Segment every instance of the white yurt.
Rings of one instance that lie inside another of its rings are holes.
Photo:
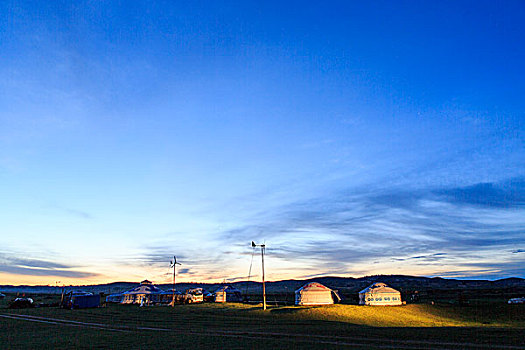
[[[215,302],[241,302],[242,300],[242,296],[241,291],[231,286],[222,286],[214,292],[215,296]]]
[[[402,305],[401,294],[400,292],[388,286],[385,283],[377,282],[359,292],[359,305]]]
[[[161,300],[161,296],[164,292],[163,290],[157,287],[150,281],[144,279],[139,286],[131,290],[122,293],[123,297],[121,303],[126,304],[131,304],[135,303],[142,304],[159,303]]]
[[[319,283],[315,282],[310,282],[295,291],[295,305],[321,305],[334,304],[334,301],[339,301],[341,300],[337,292]]]

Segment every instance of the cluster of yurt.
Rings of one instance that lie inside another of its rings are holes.
[[[310,282],[295,291],[295,305],[329,305],[340,301],[341,299],[336,290],[333,290],[317,282]],[[381,305],[385,306],[402,305],[401,294],[400,292],[388,286],[385,283],[377,282],[359,292],[359,305]]]
[[[315,282],[310,282],[295,291],[295,305],[325,305],[332,304],[341,300],[337,292],[319,283]]]
[[[364,289],[359,292],[359,305],[380,305],[387,306],[402,305],[401,294],[400,292],[388,286],[384,283],[376,282]]]
[[[136,287],[130,290],[120,293],[108,295],[105,301],[124,304],[139,304],[143,305],[160,304],[168,304],[174,301],[178,303],[204,302],[204,292],[202,288],[190,289],[184,294],[177,291],[165,291],[156,287],[151,281],[145,280]],[[295,291],[295,305],[299,306],[318,305],[329,305],[342,301],[337,291],[317,282],[310,282]],[[359,292],[359,305],[380,305],[385,306],[398,305],[402,305],[401,293],[381,282],[376,282]],[[217,289],[213,294],[212,299],[205,299],[208,301],[213,301],[218,303],[231,302],[243,302],[243,297],[240,290],[230,285],[225,285]]]
[[[109,294],[106,298],[106,302],[110,303],[133,304],[149,305],[154,304],[168,304],[173,302],[178,303],[199,303],[204,301],[204,290],[201,288],[188,289],[184,294],[178,291],[165,291],[157,287],[150,280],[144,280],[136,287],[130,290],[120,293]],[[223,286],[216,290],[212,297],[214,302],[243,302],[241,291],[231,285]],[[213,294],[205,293],[210,296]]]

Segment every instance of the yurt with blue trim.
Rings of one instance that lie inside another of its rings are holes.
[[[389,306],[402,305],[401,294],[400,292],[388,286],[385,283],[377,282],[359,292],[359,305],[376,305]]]

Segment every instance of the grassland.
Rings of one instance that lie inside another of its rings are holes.
[[[314,349],[342,348],[363,349],[478,349],[525,349],[525,309],[523,305],[499,305],[469,307],[426,305],[408,305],[400,307],[367,307],[351,305],[337,305],[325,307],[276,307],[264,312],[257,306],[238,304],[218,304],[182,305],[174,307],[148,307],[140,308],[134,305],[109,305],[105,308],[78,310],[65,310],[54,308],[41,308],[17,310],[6,310],[4,301],[0,306],[0,314],[15,318],[0,317],[0,349],[38,349],[71,348],[142,349],[151,347],[174,348],[244,349],[248,348],[259,349],[303,348]]]
[[[271,311],[278,314],[288,314],[293,317],[304,319],[326,320],[349,323],[359,325],[377,327],[492,327],[525,328],[525,313],[523,307],[512,307],[504,304],[500,305],[465,307],[442,305],[416,304],[393,307],[366,307],[354,305],[343,305],[339,304],[325,307],[291,307],[279,308]]]

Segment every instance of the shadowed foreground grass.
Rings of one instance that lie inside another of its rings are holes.
[[[323,307],[293,307],[273,308],[264,313],[259,307],[239,304],[202,304],[171,307],[150,307],[140,308],[134,305],[110,305],[105,308],[78,310],[66,310],[51,308],[16,310],[0,309],[1,315],[25,315],[57,319],[56,324],[40,323],[17,319],[0,318],[0,348],[14,349],[23,348],[116,348],[139,349],[151,346],[189,348],[229,348],[234,349],[259,348],[263,349],[296,348],[320,349],[335,348],[371,349],[395,348],[415,349],[426,348],[447,349],[504,348],[525,348],[523,333],[525,329],[525,308],[521,305],[502,305],[487,307],[450,307],[427,305],[408,305],[400,307],[368,307],[348,305],[338,305]],[[98,324],[101,328],[86,327],[72,323],[67,324],[60,320]],[[136,327],[156,328],[154,330]]]

